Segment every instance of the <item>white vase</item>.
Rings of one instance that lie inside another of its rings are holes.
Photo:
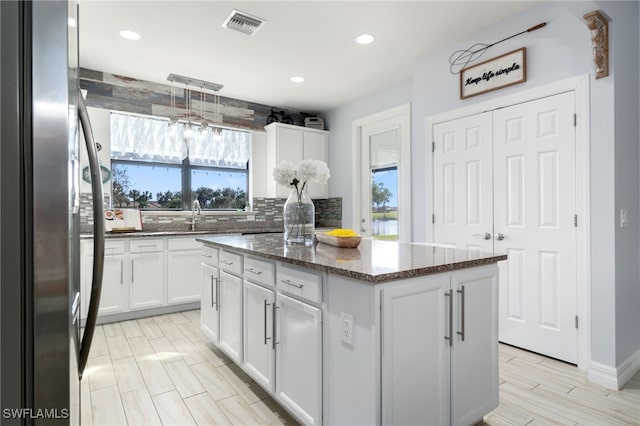
[[[315,221],[315,208],[313,203],[305,191],[299,191],[293,188],[283,207],[284,231],[284,238],[287,244],[292,245],[301,245],[312,246],[314,241]]]

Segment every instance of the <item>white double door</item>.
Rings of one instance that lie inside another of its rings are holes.
[[[448,244],[465,249],[508,254],[508,260],[499,263],[499,335],[500,341],[573,363],[577,363],[576,295],[576,242],[575,213],[576,195],[574,101],[573,91],[434,125],[434,242]]]

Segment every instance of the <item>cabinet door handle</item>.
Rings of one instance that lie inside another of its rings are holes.
[[[288,279],[284,280],[281,280],[281,282],[295,287],[301,289],[303,288],[303,284],[297,284],[293,282]]]
[[[461,287],[462,288],[457,290],[457,293],[460,294],[461,304],[461,322],[460,331],[457,331],[457,334],[461,336],[461,341],[465,341],[465,288],[463,284]]]
[[[213,256],[206,254],[201,254],[201,257],[211,258]]]
[[[131,283],[134,284],[134,259],[131,259]]]
[[[121,268],[121,272],[120,277],[121,285],[123,285],[123,261],[121,258],[120,264]]]
[[[220,289],[222,282],[221,284],[220,278],[216,278],[216,311],[218,311],[221,306],[221,302],[220,293],[221,293]]]
[[[257,275],[261,275],[262,273],[262,271],[257,271],[251,268],[245,268],[245,271],[250,272]]]
[[[276,325],[277,317],[276,310],[280,308],[275,304],[275,300],[273,303],[272,316],[272,350],[276,350],[276,345],[280,343],[276,340]]]
[[[213,309],[213,275],[211,275],[211,306]]]
[[[271,339],[271,337],[267,337],[267,306],[271,306],[271,303],[267,303],[267,299],[265,299],[264,302],[264,345],[268,344],[266,343],[268,342],[266,341]]]
[[[231,266],[229,265],[233,265],[234,262],[229,261],[225,259],[221,259],[220,262],[225,264],[226,265]]]
[[[154,244],[155,245],[139,245],[136,247],[141,248],[158,248],[158,246]]]
[[[444,337],[449,343],[449,347],[453,346],[452,332],[453,322],[453,292],[454,291],[450,290],[444,294],[448,299],[449,310],[448,315],[448,334]]]

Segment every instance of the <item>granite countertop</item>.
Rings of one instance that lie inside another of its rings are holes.
[[[164,231],[141,231],[121,233],[106,233],[105,236],[107,239],[130,238],[149,238],[171,236],[190,236],[213,235],[217,234],[221,235],[228,234],[248,234],[271,233],[282,233],[282,228],[277,229],[243,230],[207,230],[185,231],[176,230]],[[81,234],[79,239],[93,239],[93,234]]]
[[[228,248],[236,251],[285,262],[317,270],[329,272],[372,283],[380,283],[388,281],[419,276],[489,264],[508,259],[506,255],[479,252],[448,248],[426,244],[415,244],[376,240],[363,238],[358,248],[339,248],[317,242],[313,247],[284,245],[283,234],[261,234],[259,235],[229,236],[202,236],[195,238],[206,245],[221,248]]]

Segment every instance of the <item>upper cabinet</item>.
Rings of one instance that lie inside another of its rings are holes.
[[[287,197],[291,189],[277,184],[272,175],[273,169],[283,161],[289,162],[295,165],[299,162],[306,159],[320,160],[326,163],[328,159],[328,131],[277,123],[273,123],[265,127],[267,138],[266,166],[267,177],[266,189],[268,197]],[[308,183],[308,194],[314,198],[328,198],[328,184]]]

